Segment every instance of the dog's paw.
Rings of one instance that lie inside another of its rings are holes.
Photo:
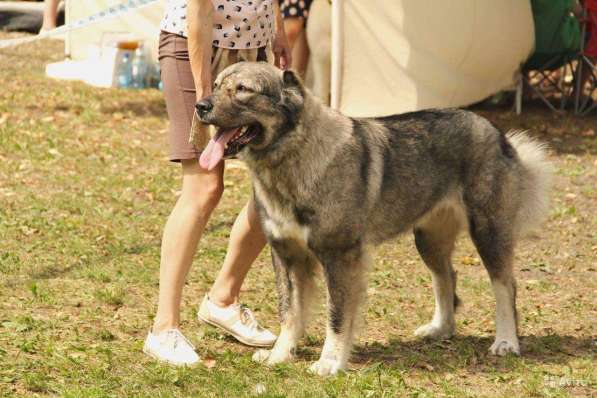
[[[432,323],[428,323],[416,329],[414,333],[416,337],[425,338],[443,340],[451,338],[454,334],[454,327],[449,325],[443,326],[437,326]]]
[[[320,376],[335,376],[340,371],[344,371],[344,365],[339,362],[337,359],[321,358],[316,362],[315,362],[310,366],[309,371],[311,373]]]
[[[252,361],[254,362],[261,363],[265,363],[268,359],[270,355],[271,351],[272,350],[258,349],[252,356]]]
[[[490,353],[497,356],[504,356],[510,353],[514,354],[518,356],[520,355],[520,350],[519,345],[517,341],[511,342],[513,341],[501,340],[503,339],[497,340],[492,344],[489,350]]]
[[[278,351],[274,349],[270,350],[260,349],[253,354],[252,359],[254,362],[263,363],[269,366],[272,366],[277,364],[292,361],[293,357],[292,353],[288,352],[284,352]]]

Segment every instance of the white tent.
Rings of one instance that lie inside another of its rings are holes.
[[[332,61],[332,102],[345,113],[352,116],[379,116],[433,107],[448,107],[469,105],[513,84],[520,66],[531,52],[534,44],[534,24],[529,0],[469,0],[447,1],[413,0],[334,0],[332,13],[333,35],[332,47],[338,50]]]
[[[515,77],[520,65],[532,51],[534,40],[534,29],[530,0],[460,0],[456,1],[406,0],[334,0],[332,14],[332,104],[350,116],[378,116],[432,107],[461,106],[471,104],[515,83]],[[163,5],[161,1],[152,5],[109,21],[71,32],[67,37],[66,52],[75,60],[86,58],[90,48],[101,46],[111,35],[127,31],[148,43],[155,57]],[[66,0],[66,23],[91,15],[119,3],[123,0]],[[330,23],[329,13],[320,11],[319,24]],[[317,21],[317,16],[311,15],[310,21]],[[327,4],[329,0],[314,0],[319,2]]]
[[[71,32],[66,35],[65,48],[66,55],[75,60],[82,60],[87,58],[90,49],[98,48],[117,35],[127,34],[144,41],[152,50],[154,58],[157,53],[157,47],[159,32],[159,23],[163,14],[163,1],[159,1],[153,4],[112,19],[80,29]],[[65,17],[67,24],[100,12],[123,3],[123,0],[66,0],[65,9]]]
[[[63,61],[46,65],[46,75],[53,78],[84,81],[89,84],[101,87],[113,87],[117,85],[117,74],[118,66],[126,52],[132,51],[118,48],[115,44],[128,41],[143,42],[146,53],[157,63],[157,50],[159,34],[159,23],[162,17],[164,8],[162,1],[156,1],[122,14],[105,13],[113,16],[99,20],[95,17],[95,22],[90,24],[86,23],[81,27],[65,32],[65,54],[67,58]],[[88,21],[88,18],[101,15],[111,7],[116,9],[123,4],[123,0],[67,0],[65,6],[66,24],[78,26],[80,21]]]

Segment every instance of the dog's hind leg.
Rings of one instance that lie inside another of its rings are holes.
[[[456,292],[456,274],[452,267],[451,258],[455,241],[462,224],[455,209],[448,207],[434,211],[418,223],[414,229],[416,247],[425,263],[432,273],[432,281],[435,300],[434,316],[431,322],[420,327],[415,332],[416,336],[427,338],[444,339],[450,338],[454,334],[455,328],[454,311],[459,302]]]
[[[310,306],[308,301],[314,296],[315,284],[315,269],[316,263],[313,257],[304,250],[293,244],[273,243],[272,256],[279,299],[279,315],[281,323],[280,334],[272,350],[257,350],[253,356],[253,360],[271,365],[292,360],[299,340],[304,332],[305,324]]]
[[[490,277],[496,302],[496,336],[495,341],[489,349],[492,354],[501,356],[510,353],[520,354],[519,343],[517,333],[516,284],[513,272],[513,259],[514,241],[511,217],[494,212],[489,218],[486,211],[477,211],[470,209],[469,226],[472,239],[481,257]]]
[[[368,266],[368,257],[360,247],[346,252],[335,251],[321,257],[327,286],[328,300],[328,322],[326,330],[326,337],[320,359],[309,368],[312,373],[322,376],[335,375],[339,371],[345,369],[352,349],[353,340],[359,318],[359,311],[366,295],[366,273]]]

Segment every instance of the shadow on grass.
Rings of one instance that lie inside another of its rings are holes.
[[[522,362],[566,364],[573,358],[584,357],[591,357],[595,355],[594,340],[589,337],[564,336],[555,334],[540,336],[521,336],[522,357],[518,358],[512,355],[504,357],[496,357],[487,353],[494,337],[456,336],[450,340],[442,341],[421,340],[407,341],[392,339],[386,344],[375,343],[356,347],[350,362],[359,366],[379,362],[405,369],[420,368],[439,373],[450,372],[458,368],[465,368],[469,371],[475,372],[484,371],[486,367],[493,369],[497,368],[506,370],[515,368]]]

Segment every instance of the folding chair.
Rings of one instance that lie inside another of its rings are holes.
[[[572,85],[566,81],[566,77],[574,74],[574,64],[578,61],[581,42],[581,34],[580,23],[572,14],[573,0],[531,0],[535,29],[535,51],[521,68],[521,73],[516,92],[516,113],[521,114],[523,92],[526,87],[553,111],[563,110],[566,106],[572,91]],[[560,96],[560,103],[557,108],[547,97],[551,95]]]
[[[575,90],[576,94],[574,100],[574,107],[576,115],[585,115],[597,108],[597,65],[589,58],[585,52],[585,48],[589,34],[588,29],[588,11],[586,5],[583,9],[583,18],[580,48],[580,53],[575,78]],[[590,87],[581,87],[581,77],[585,68],[589,68],[590,78],[589,76]],[[597,26],[595,29],[591,34],[597,35]]]

